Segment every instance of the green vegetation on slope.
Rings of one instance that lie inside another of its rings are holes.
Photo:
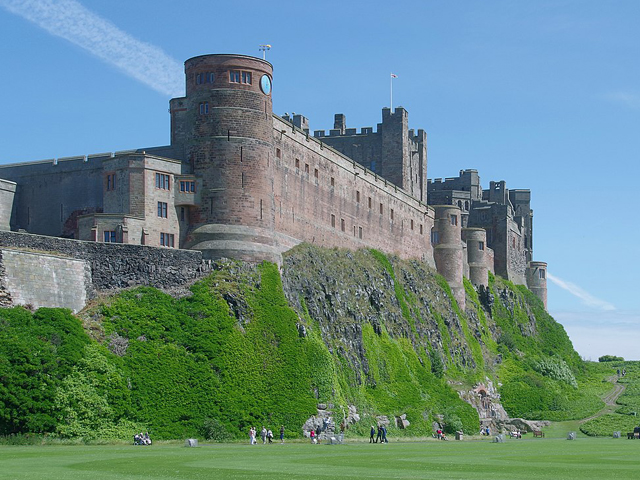
[[[614,431],[620,431],[625,439],[628,432],[633,432],[634,427],[640,426],[640,362],[617,362],[609,361],[604,364],[610,374],[615,374],[617,370],[621,371],[626,371],[626,375],[618,377],[617,382],[625,387],[624,391],[616,401],[617,407],[614,412],[595,418],[584,423],[580,426],[580,430],[587,435],[596,436],[611,436]]]
[[[501,394],[510,415],[549,419],[582,418],[600,409],[602,384],[588,381],[593,375],[573,350],[565,331],[545,312],[539,300],[527,290],[491,277],[492,307],[466,281],[467,309],[462,313],[442,277],[420,262],[399,260],[376,251],[347,252],[301,245],[286,255],[282,279],[276,266],[266,263],[256,267],[238,262],[220,262],[215,273],[191,286],[192,295],[177,299],[152,288],[142,287],[122,292],[83,313],[85,326],[67,310],[41,309],[34,314],[18,307],[0,311],[0,433],[49,433],[65,438],[129,438],[134,431],[149,430],[155,438],[205,437],[223,439],[244,437],[250,426],[286,426],[288,436],[299,436],[302,424],[316,412],[317,403],[329,404],[337,424],[354,404],[363,420],[350,428],[350,435],[363,435],[381,414],[391,419],[391,435],[429,435],[434,421],[444,423],[446,431],[478,432],[478,413],[460,398],[456,390],[468,390],[486,378],[503,383]],[[394,418],[404,414],[411,424],[404,430],[395,429]]]

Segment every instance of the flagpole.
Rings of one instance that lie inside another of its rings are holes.
[[[393,96],[392,85],[393,79],[393,75],[391,72],[390,77],[390,111],[393,112],[393,102],[392,100]]]

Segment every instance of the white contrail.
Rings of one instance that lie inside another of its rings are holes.
[[[146,85],[163,94],[182,97],[184,80],[182,65],[157,47],[138,40],[121,30],[110,22],[93,13],[75,0],[0,0],[0,5],[7,10],[32,22],[52,34],[63,38],[80,47]]]
[[[614,306],[608,302],[597,298],[588,293],[578,286],[570,282],[566,281],[554,276],[547,272],[547,278],[555,284],[567,291],[581,300],[588,306],[597,308],[604,311],[609,311],[616,310]]]

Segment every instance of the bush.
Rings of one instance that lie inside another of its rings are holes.
[[[202,433],[203,437],[207,440],[218,442],[224,442],[233,438],[227,431],[224,425],[218,420],[214,418],[206,417],[204,421],[202,429]]]
[[[599,363],[600,362],[621,362],[625,360],[623,359],[625,358],[612,355],[605,355],[598,358]]]
[[[463,425],[462,421],[460,417],[447,411],[444,416],[443,423],[444,421],[444,430],[446,433],[453,434],[458,431],[463,431]]]

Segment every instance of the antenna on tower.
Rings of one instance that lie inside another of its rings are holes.
[[[263,60],[265,60],[266,55],[266,51],[271,49],[271,45],[267,44],[263,44],[259,46],[259,51],[262,51],[263,55]]]

